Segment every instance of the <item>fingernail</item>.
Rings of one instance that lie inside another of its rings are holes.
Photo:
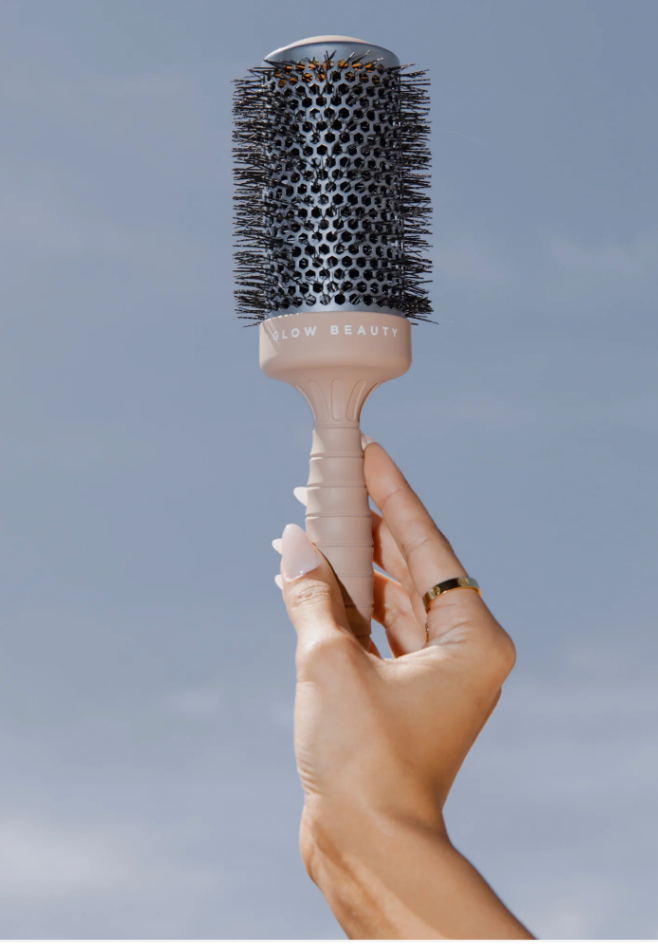
[[[375,441],[364,433],[362,433],[361,437],[361,441],[362,449],[365,450],[367,446]]]
[[[275,539],[271,542],[274,549],[276,551],[280,554],[282,554],[282,541],[279,537],[279,539]]]
[[[288,524],[283,532],[282,541],[282,571],[287,580],[293,580],[320,566],[321,559],[317,550],[310,541],[302,528],[295,524]]]
[[[282,578],[280,574],[276,574],[274,578],[274,581],[277,586],[280,590],[283,590],[283,585]]]
[[[308,498],[307,491],[308,491],[306,487],[296,487],[293,491],[294,497],[302,504],[306,507],[308,504]]]

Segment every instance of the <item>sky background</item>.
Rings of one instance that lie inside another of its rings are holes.
[[[231,82],[276,47],[323,32],[351,35],[391,48],[403,60],[431,70],[435,280],[432,292],[438,325],[414,328],[415,360],[408,375],[376,391],[364,410],[363,429],[388,448],[451,540],[518,647],[518,663],[497,711],[462,769],[446,811],[451,837],[534,933],[542,937],[653,938],[658,936],[656,531],[658,220],[658,5],[652,0],[416,0],[314,4],[276,0],[0,0],[0,632],[0,937],[338,938],[343,934],[300,863],[297,835],[302,799],[293,756],[294,638],[273,580],[279,561],[269,542],[304,514],[291,489],[306,482],[312,418],[299,393],[260,374],[256,332],[234,318],[231,249]]]

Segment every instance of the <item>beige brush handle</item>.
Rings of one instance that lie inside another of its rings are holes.
[[[405,373],[411,362],[410,322],[401,316],[372,312],[341,312],[287,314],[270,318],[260,324],[260,364],[265,373],[295,386],[304,396],[311,407],[315,422],[308,488],[307,533],[331,563],[341,584],[350,626],[364,646],[368,646],[373,608],[372,536],[371,519],[363,470],[363,455],[359,425],[361,410],[368,395],[383,382]]]
[[[370,508],[364,477],[363,453],[358,422],[344,425],[316,425],[313,436],[307,496],[306,530],[309,536],[330,562],[341,586],[349,623],[354,633],[367,646],[373,612],[373,571],[372,567],[373,545]]]

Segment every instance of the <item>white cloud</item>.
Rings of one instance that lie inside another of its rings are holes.
[[[561,902],[552,907],[543,917],[540,913],[537,918],[544,938],[554,940],[585,940],[592,937],[593,924],[591,912],[583,905],[582,898],[577,902],[573,903]]]
[[[83,894],[114,891],[131,883],[134,871],[130,857],[119,851],[107,836],[93,835],[80,830],[64,830],[45,823],[12,818],[0,820],[0,898],[15,900],[17,898],[61,898]]]
[[[74,939],[99,937],[99,933],[114,938],[185,937],[186,933],[194,937],[199,923],[208,937],[208,927],[221,926],[221,910],[206,903],[224,900],[231,873],[222,867],[220,854],[208,856],[207,863],[195,861],[175,831],[161,828],[121,835],[121,830],[105,825],[101,828],[67,827],[25,817],[0,819],[0,921],[6,937],[45,938],[55,936]]]

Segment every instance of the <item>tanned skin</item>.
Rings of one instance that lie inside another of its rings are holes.
[[[476,592],[462,588],[437,597],[429,610],[427,643],[422,595],[435,584],[466,573],[449,544],[388,454],[375,442],[365,449],[365,475],[368,491],[381,514],[373,512],[374,560],[389,576],[375,573],[375,619],[385,627],[393,658],[383,660],[372,643],[367,652],[350,632],[338,584],[329,563],[293,525],[284,532],[280,583],[288,612],[298,635],[295,740],[298,767],[305,794],[300,839],[303,862],[348,936],[353,939],[532,939],[473,866],[452,845],[444,825],[443,808],[460,767],[496,705],[515,660],[514,644]]]

